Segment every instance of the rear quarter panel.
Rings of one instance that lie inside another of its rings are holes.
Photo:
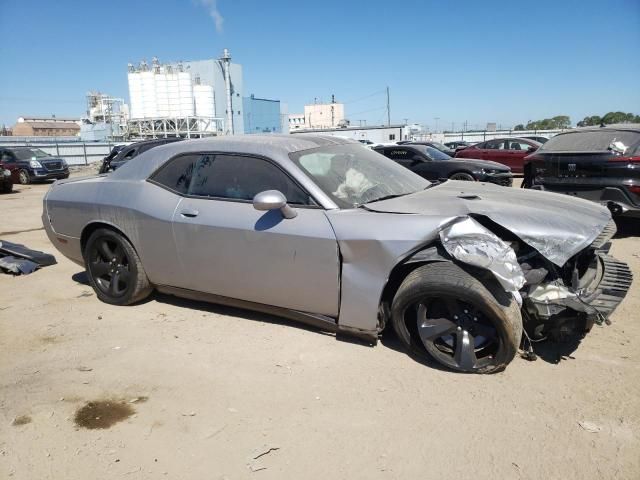
[[[45,199],[45,209],[51,222],[53,233],[79,240],[85,228],[94,223],[101,223],[112,226],[123,233],[135,248],[152,283],[174,284],[174,275],[178,274],[176,249],[171,226],[171,220],[180,197],[164,189],[145,181],[114,180],[109,177],[93,177],[87,179],[54,185]]]

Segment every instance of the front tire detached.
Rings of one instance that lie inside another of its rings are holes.
[[[494,373],[502,370],[515,358],[522,336],[522,320],[519,307],[511,295],[504,292],[496,291],[500,301],[478,280],[456,265],[450,262],[437,262],[417,268],[405,278],[394,297],[391,310],[394,329],[402,342],[410,352],[420,357],[427,357],[452,370],[471,373]]]
[[[89,280],[98,298],[103,302],[115,305],[129,305],[147,298],[153,289],[149,282],[148,278],[139,257],[130,242],[122,235],[110,229],[100,228],[93,232],[87,241],[83,254],[85,262],[85,266]]]

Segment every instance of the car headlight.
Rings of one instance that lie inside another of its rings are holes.
[[[525,283],[524,274],[519,264],[515,253],[512,247],[472,218],[468,217],[460,221],[454,221],[439,231],[441,241],[446,251],[454,258],[467,264],[491,271],[500,284],[506,291],[517,292]]]
[[[31,160],[29,163],[30,167],[33,168],[43,168],[41,163],[39,161],[35,160]]]
[[[500,173],[500,171],[496,169],[488,169],[482,168],[481,171],[484,174],[493,174]]]
[[[3,174],[5,177],[9,177],[11,174],[11,172],[9,170],[5,169],[3,170]]]
[[[66,168],[68,165],[66,161],[66,160],[63,159],[61,160],[62,166]]]

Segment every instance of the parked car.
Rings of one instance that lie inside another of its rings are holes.
[[[605,127],[589,127],[563,132],[553,137],[534,153],[526,157],[527,165],[523,186],[580,197],[606,205],[614,215],[640,217],[640,125],[613,125]]]
[[[408,144],[404,145],[374,147],[374,151],[382,154],[424,178],[432,181],[447,178],[455,180],[488,182],[511,187],[513,178],[509,168],[497,163],[488,161],[467,159],[455,159],[430,146]]]
[[[420,145],[432,147],[449,156],[452,157],[455,155],[455,151],[447,147],[440,142],[426,141],[403,141],[396,144],[401,145]]]
[[[459,149],[465,148],[471,145],[471,143],[463,141],[454,141],[450,142],[444,143],[444,146],[454,151],[456,151]]]
[[[40,149],[33,147],[0,147],[0,163],[3,168],[10,171],[13,183],[28,184],[33,182],[54,179],[65,179],[69,177],[69,171],[67,163],[64,159],[52,156],[48,154]]]
[[[135,142],[128,145],[115,145],[109,155],[105,156],[98,172],[102,174],[115,170],[133,158],[146,151],[157,146],[182,140],[180,137],[168,137]]]
[[[520,138],[522,138],[532,140],[542,144],[546,143],[549,139],[547,137],[539,136],[524,136]]]
[[[494,161],[510,167],[514,173],[523,173],[524,169],[524,158],[539,148],[541,144],[532,140],[521,138],[500,138],[486,141],[475,145],[470,146],[455,153],[455,158],[473,158]]]
[[[2,163],[0,163],[0,193],[10,193],[13,188],[13,182],[11,178],[11,172],[3,167]]]
[[[357,335],[374,343],[387,325],[391,325],[406,348],[457,371],[487,373],[501,370],[515,357],[524,328],[530,338],[563,337],[567,332],[588,330],[594,322],[602,322],[621,302],[631,284],[629,267],[608,256],[609,239],[615,231],[609,210],[592,202],[534,191],[450,180],[434,184],[355,141],[308,134],[227,136],[173,143],[153,148],[111,174],[55,182],[44,197],[43,222],[47,235],[60,252],[84,268],[99,300],[116,305],[128,305],[143,300],[155,289],[169,294],[262,311],[307,323],[327,331]]]

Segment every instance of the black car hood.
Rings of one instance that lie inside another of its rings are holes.
[[[475,159],[457,158],[453,158],[449,161],[459,162],[460,164],[464,164],[468,166],[472,166],[478,168],[497,170],[508,172],[510,171],[510,168],[504,165],[497,162],[485,160]]]
[[[368,210],[377,212],[411,214],[447,217],[484,216],[510,231],[556,265],[561,266],[574,255],[592,243],[611,219],[610,211],[596,203],[564,195],[538,191],[509,188],[487,184],[459,181],[447,181],[420,192],[392,199],[366,204]]]

